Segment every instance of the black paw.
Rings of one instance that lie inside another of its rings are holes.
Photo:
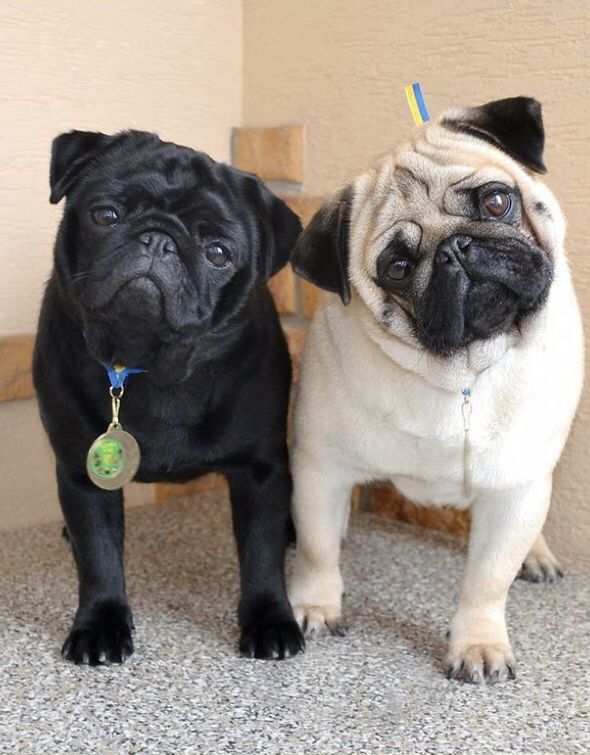
[[[278,660],[290,657],[304,651],[305,647],[305,641],[302,633],[297,623],[292,619],[267,623],[254,623],[242,628],[240,642],[240,653],[250,658]]]
[[[127,605],[113,602],[104,602],[87,609],[79,611],[73,626],[62,648],[62,654],[64,658],[77,664],[86,664],[92,666],[113,663],[123,663],[133,652],[133,643],[131,634],[133,626],[130,609]]]

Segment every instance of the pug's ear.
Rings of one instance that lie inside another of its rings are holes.
[[[267,217],[266,227],[267,233],[267,240],[264,248],[261,252],[260,269],[260,274],[263,280],[267,280],[281,270],[289,261],[293,248],[302,229],[301,221],[297,215],[288,207],[286,203],[267,189],[260,179],[255,178],[260,190]]]
[[[470,108],[464,111],[457,117],[443,118],[442,124],[455,130],[462,131],[490,142],[533,171],[542,174],[548,173],[543,161],[544,133],[541,105],[536,99],[521,96],[493,101],[478,107]]]
[[[344,304],[348,304],[352,298],[348,273],[349,245],[349,227],[352,196],[352,187],[347,187],[326,202],[317,212],[299,238],[293,253],[292,264],[296,273],[323,289],[339,294]]]
[[[112,145],[116,138],[97,132],[84,132],[75,130],[60,135],[54,139],[52,146],[50,173],[50,203],[56,204],[71,191],[83,170],[89,163],[93,159],[106,148]]]

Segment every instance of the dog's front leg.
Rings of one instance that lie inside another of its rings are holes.
[[[339,564],[341,543],[350,506],[350,498],[354,481],[343,468],[342,464],[325,462],[319,454],[306,451],[300,447],[295,450],[293,461],[295,487],[293,502],[293,512],[297,536],[297,552],[295,566],[289,589],[289,596],[297,619],[308,637],[319,636],[327,631],[333,634],[345,634],[341,621],[343,585]]]
[[[296,654],[304,649],[304,641],[287,598],[284,576],[284,562],[288,539],[290,515],[291,478],[286,459],[279,463],[275,461],[256,464],[227,474],[230,490],[233,523],[240,566],[241,594],[238,615],[241,632],[240,641],[240,652],[249,657],[268,659],[282,659]]]
[[[466,570],[461,591],[458,609],[452,621],[449,649],[446,660],[449,678],[460,678],[474,683],[502,681],[515,676],[515,662],[508,636],[505,618],[505,607],[509,589],[523,561],[542,529],[550,502],[551,490],[551,476],[541,481],[519,490],[483,493],[474,504]]]
[[[77,568],[79,581],[79,605],[72,628],[63,646],[62,653],[67,660],[94,665],[105,663],[121,663],[133,653],[132,630],[132,617],[126,596],[123,563],[124,520],[122,491],[107,491],[99,489],[90,482],[83,471],[76,475],[70,473],[58,463],[57,474],[59,496]]]

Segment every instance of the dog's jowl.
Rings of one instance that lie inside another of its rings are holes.
[[[34,378],[43,421],[55,452],[59,495],[79,575],[79,607],[62,651],[67,659],[81,663],[122,662],[132,651],[132,616],[126,595],[123,562],[123,485],[139,462],[136,481],[185,481],[213,470],[228,478],[241,576],[240,650],[248,656],[279,659],[300,652],[304,643],[286,596],[282,565],[288,534],[291,487],[286,444],[286,420],[290,383],[290,355],[265,281],[286,264],[301,227],[298,218],[254,176],[217,163],[202,153],[161,141],[155,134],[131,131],[112,136],[73,131],[54,140],[51,167],[51,202],[67,199],[55,247],[54,267],[43,301],[34,358]]]
[[[311,327],[295,414],[294,505],[298,550],[290,597],[298,620],[309,635],[340,626],[343,587],[338,556],[353,484],[388,479],[412,500],[428,505],[472,506],[472,523],[466,568],[458,608],[452,621],[447,662],[448,676],[473,681],[498,681],[515,676],[515,663],[504,618],[508,590],[517,573],[533,581],[553,581],[561,572],[541,533],[550,502],[553,470],[564,446],[580,394],[583,375],[581,322],[564,249],[565,222],[556,200],[538,175],[546,172],[543,161],[544,134],[539,102],[521,96],[470,109],[450,111],[417,131],[412,139],[328,201],[318,212],[297,243],[292,260],[297,271],[328,291]]]

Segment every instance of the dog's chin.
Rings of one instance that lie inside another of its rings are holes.
[[[145,322],[141,323],[137,321],[132,322],[125,318],[119,321],[109,313],[105,316],[93,313],[84,319],[83,330],[88,350],[94,359],[105,364],[114,364],[119,363],[129,367],[135,367],[146,368],[153,365],[154,360],[161,347],[162,341],[158,333],[149,327]]]
[[[131,280],[122,286],[110,302],[108,306],[111,318],[115,322],[126,324],[134,330],[140,323],[145,323],[150,328],[160,330],[166,325],[164,301],[162,292],[154,282],[145,276]]]
[[[451,357],[459,351],[468,348],[474,341],[487,341],[499,335],[518,331],[524,319],[538,310],[546,300],[552,280],[552,269],[541,253],[536,253],[534,260],[537,264],[529,269],[525,264],[526,260],[516,260],[514,265],[507,264],[491,266],[488,275],[483,275],[487,270],[473,270],[467,265],[458,266],[449,273],[443,264],[436,266],[426,290],[415,307],[415,333],[419,340],[428,351],[442,357]]]
[[[437,302],[436,307],[430,306],[427,310],[419,304],[387,294],[378,323],[387,334],[426,351],[434,356],[445,359],[451,359],[469,348],[473,344],[490,341],[499,336],[512,333],[518,334],[525,319],[539,309],[546,297],[546,291],[527,307],[521,307],[517,297],[496,284],[487,284],[480,286],[474,286],[464,299],[454,298]]]
[[[446,333],[430,333],[422,331],[417,331],[417,339],[422,347],[428,352],[434,356],[444,359],[451,359],[460,353],[472,343],[483,339],[470,338],[466,338],[458,342]]]
[[[163,388],[183,383],[190,377],[195,366],[195,358],[198,353],[199,336],[195,334],[176,334],[164,329],[157,330],[151,329],[145,322],[111,321],[93,317],[85,320],[84,331],[86,344],[89,354],[94,360],[105,365],[121,364],[127,367],[145,370],[149,375],[149,381]]]
[[[100,309],[85,309],[83,317],[83,328],[88,349],[96,360],[105,364],[122,364],[128,367],[141,368],[150,372],[150,377],[156,384],[167,385],[185,380],[190,373],[187,356],[198,334],[187,328],[182,333],[170,323],[166,315],[170,308],[166,307],[165,296],[157,285],[149,279],[142,277],[126,282],[110,299],[108,304]]]
[[[442,316],[435,324],[418,320],[414,320],[414,333],[421,344],[429,353],[442,358],[452,358],[475,343],[488,341],[500,335],[518,331],[527,312],[519,308],[517,303],[511,296],[496,299],[494,306],[482,307],[473,307],[473,302],[467,299],[463,308],[447,311],[447,317]],[[444,306],[440,309],[444,313]]]

